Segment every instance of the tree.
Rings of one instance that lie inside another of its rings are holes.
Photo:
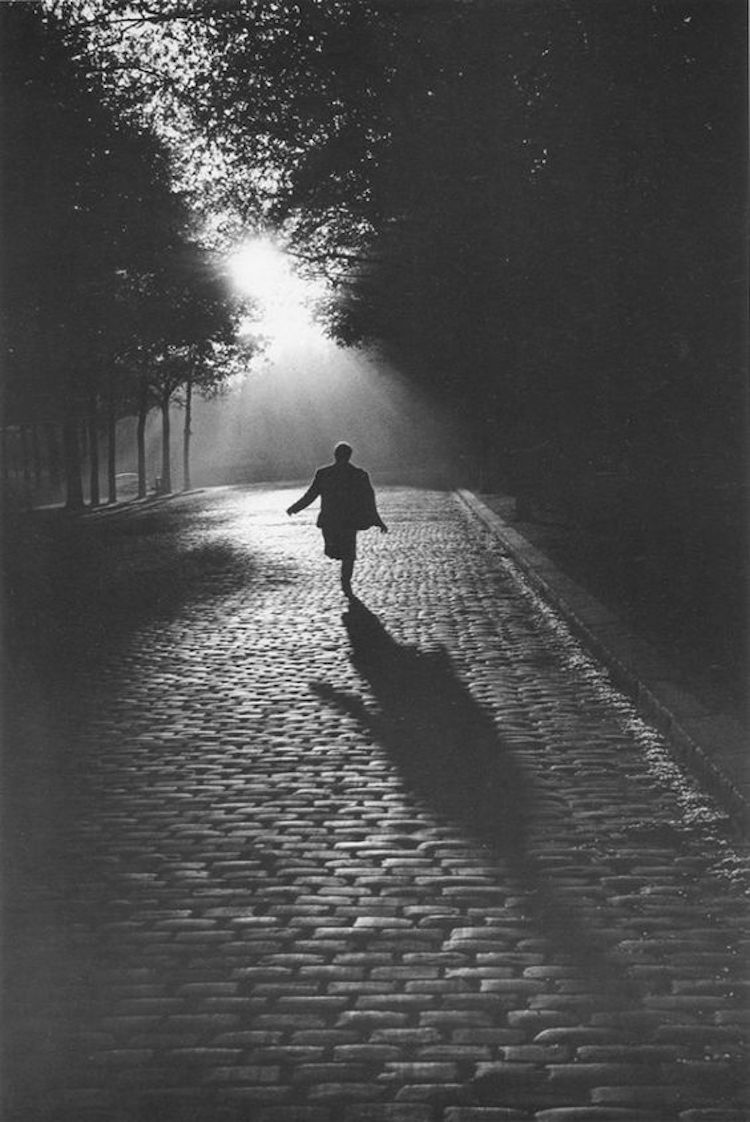
[[[86,418],[92,457],[92,502],[98,502],[97,454],[101,397],[116,397],[112,382],[117,356],[128,347],[127,320],[122,311],[139,294],[138,278],[150,269],[171,237],[177,214],[184,225],[186,209],[173,193],[170,169],[163,144],[145,127],[127,121],[116,111],[86,63],[81,38],[33,5],[6,5],[0,10],[4,43],[2,66],[2,130],[15,158],[4,162],[2,199],[5,261],[3,335],[7,358],[6,417],[63,423],[68,507],[83,505],[79,443],[82,420]]]
[[[191,490],[190,450],[192,431],[192,405],[194,390],[203,398],[210,399],[224,393],[233,380],[243,378],[247,373],[251,363],[258,353],[262,352],[264,344],[260,339],[253,337],[235,337],[230,345],[214,339],[192,346],[186,358],[187,377],[184,383],[181,403],[184,409],[183,442],[183,491]]]
[[[347,344],[373,340],[403,371],[449,405],[496,479],[517,487],[520,455],[538,462],[537,448],[551,449],[550,471],[616,469],[629,481],[629,518],[652,544],[664,530],[726,573],[725,553],[734,551],[735,585],[741,585],[744,561],[746,397],[746,5],[743,0],[437,0],[296,0],[288,5],[257,0],[187,0],[161,8],[146,0],[72,0],[64,6],[85,30],[109,87],[147,114],[170,144],[183,179],[218,229],[278,224],[299,259],[326,274],[333,289],[326,310],[331,331]],[[670,584],[690,549],[663,564]],[[703,522],[702,541],[690,538]]]
[[[216,361],[219,347],[231,347],[234,341],[239,307],[229,291],[217,256],[182,232],[164,252],[145,282],[140,298],[141,313],[135,337],[139,366],[139,491],[145,493],[145,458],[143,454],[143,435],[146,413],[152,402],[160,409],[162,421],[162,456],[161,489],[166,492],[172,491],[170,407],[180,387],[186,387],[187,401],[191,399],[196,380],[205,391],[219,385],[225,376],[229,364]]]
[[[330,324],[344,340],[377,339],[411,374],[451,400],[473,428],[531,426],[576,454],[585,431],[589,451],[631,456],[634,447],[714,447],[722,430],[730,434],[736,475],[743,315],[738,304],[744,181],[745,6],[738,0],[570,0],[540,0],[524,5],[471,2],[430,4],[300,0],[292,5],[191,0],[160,12],[147,3],[100,0],[92,26],[95,42],[147,92],[163,130],[190,159],[194,184],[207,183],[206,204],[234,210],[240,219],[282,222],[300,258],[322,267],[336,284]],[[721,419],[706,425],[707,403],[716,397],[716,370],[721,370]],[[178,48],[186,61],[178,76],[169,69],[170,52]],[[132,50],[150,43],[146,67]]]

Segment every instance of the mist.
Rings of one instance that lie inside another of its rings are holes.
[[[191,449],[191,471],[193,487],[251,482],[305,480],[317,466],[329,461],[334,443],[345,439],[354,447],[354,460],[369,470],[376,482],[455,487],[464,471],[460,435],[454,422],[382,360],[351,348],[341,348],[316,330],[308,332],[303,341],[276,342],[265,357],[256,357],[244,380],[213,401],[194,398]],[[172,466],[175,487],[181,485],[183,410],[177,406],[172,415]],[[154,412],[147,428],[147,459],[150,482],[160,470],[160,420]]]

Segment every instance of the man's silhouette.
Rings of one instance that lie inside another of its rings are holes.
[[[323,533],[325,554],[329,557],[341,560],[341,586],[347,597],[353,597],[351,582],[356,554],[356,531],[376,526],[385,534],[388,528],[378,513],[374,492],[367,472],[351,464],[352,447],[347,443],[339,442],[334,449],[334,464],[317,469],[312,483],[304,495],[287,509],[287,514],[292,515],[308,506],[320,495],[321,503],[317,524]]]

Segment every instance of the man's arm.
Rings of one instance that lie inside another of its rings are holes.
[[[312,483],[306,492],[294,503],[288,507],[286,513],[290,516],[309,506],[320,493],[319,472],[316,473]]]
[[[382,519],[377,508],[375,493],[370,480],[368,473],[364,472],[365,493],[367,505],[370,509],[372,521],[371,523],[379,528],[382,533],[388,533],[388,528]]]

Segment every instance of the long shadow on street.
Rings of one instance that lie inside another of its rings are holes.
[[[455,673],[446,651],[426,652],[397,643],[374,614],[356,599],[343,619],[351,645],[351,662],[373,692],[378,708],[372,712],[358,695],[336,689],[326,683],[312,683],[317,696],[355,718],[384,749],[416,798],[447,823],[456,826],[489,850],[499,870],[516,881],[518,890],[527,895],[530,918],[539,930],[605,994],[610,1002],[627,1003],[639,1000],[637,990],[582,916],[577,915],[568,897],[557,896],[554,884],[541,874],[528,848],[529,824],[534,813],[534,786],[502,740],[492,716],[479,705]]]

